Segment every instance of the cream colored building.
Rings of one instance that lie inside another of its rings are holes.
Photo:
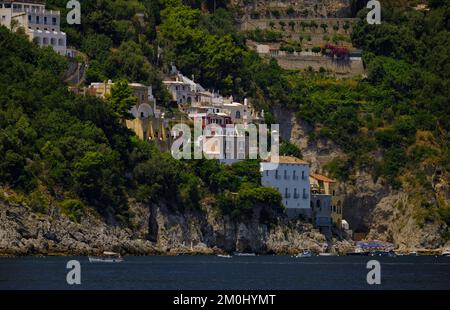
[[[341,228],[342,224],[343,202],[344,196],[340,191],[336,180],[331,179],[323,175],[311,173],[309,177],[310,182],[311,186],[311,192],[320,195],[327,195],[331,196],[331,215],[333,223],[336,227]]]
[[[152,92],[152,87],[137,83],[129,83],[129,85],[132,90],[133,94],[137,99],[137,104],[131,108],[130,112],[134,118],[130,120],[125,121],[127,128],[133,130],[138,137],[143,140],[150,140],[156,142],[162,149],[168,149],[172,139],[170,133],[170,129],[168,120],[164,119],[164,115],[157,107]],[[110,80],[103,82],[98,82],[92,83],[85,89],[85,93],[101,98],[106,98],[111,92],[112,86],[115,84]]]

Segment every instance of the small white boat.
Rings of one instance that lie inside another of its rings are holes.
[[[309,250],[304,250],[303,252],[296,255],[295,257],[298,258],[309,258],[313,256],[312,252]]]
[[[254,253],[246,253],[234,252],[233,255],[236,256],[251,257],[256,256],[256,254]]]
[[[222,258],[233,258],[231,257],[233,256],[229,255],[218,254],[217,257]]]
[[[94,257],[89,256],[89,262],[92,263],[116,263],[123,262],[124,260],[122,256],[118,253],[113,252],[109,252],[105,251],[102,256]]]
[[[444,253],[443,251],[441,255],[445,257],[450,257],[450,251],[444,251]]]
[[[332,256],[338,256],[336,254],[332,253],[319,253],[319,256],[329,257]]]

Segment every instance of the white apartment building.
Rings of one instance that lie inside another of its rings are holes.
[[[66,34],[60,30],[60,11],[45,10],[45,0],[21,0],[17,1],[13,0],[0,0],[0,24],[14,31],[21,27],[23,28],[30,39],[35,41],[40,46],[50,46],[58,53],[62,55],[67,55],[72,51],[68,51],[66,45]]]
[[[279,156],[279,161],[278,166],[270,161],[260,163],[261,181],[262,185],[276,188],[281,195],[283,204],[286,208],[287,213],[289,217],[294,217],[300,215],[302,215],[307,218],[311,218],[310,192],[309,171],[309,163],[303,160],[289,156]]]

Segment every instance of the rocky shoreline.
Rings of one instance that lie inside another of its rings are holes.
[[[60,256],[78,256],[97,255],[107,251],[112,251],[127,255],[210,255],[230,253],[235,251],[262,254],[281,254],[292,255],[308,249],[317,254],[327,252],[337,254],[343,254],[354,251],[353,241],[323,235],[310,224],[299,221],[289,221],[284,217],[279,217],[276,223],[266,224],[261,223],[260,217],[264,207],[257,206],[252,217],[244,222],[231,219],[218,213],[214,209],[204,206],[203,211],[175,211],[164,204],[146,206],[135,203],[131,204],[132,218],[131,228],[108,224],[99,216],[89,212],[77,223],[73,222],[59,211],[58,207],[50,206],[48,214],[33,213],[28,205],[9,203],[0,200],[0,256],[23,256],[27,255]],[[435,253],[440,251],[449,250],[447,246],[435,248],[413,246],[409,247],[399,243],[398,250],[404,253],[415,251]]]
[[[199,255],[208,255],[229,253],[235,251],[262,254],[295,254],[304,249],[309,249],[317,253],[327,252],[344,253],[352,248],[351,243],[345,240],[328,239],[309,224],[298,222],[290,222],[285,219],[280,219],[277,224],[266,225],[259,222],[261,208],[256,210],[253,217],[245,222],[235,221],[219,215],[213,210],[180,213],[169,209],[166,205],[146,206],[135,204],[131,207],[134,216],[132,225],[133,229],[107,224],[98,216],[87,214],[77,223],[72,222],[55,207],[50,206],[48,214],[35,214],[28,206],[23,205],[0,202],[0,255],[25,256],[23,255],[76,256],[96,255],[106,251],[120,252],[125,255],[176,255],[180,254]]]

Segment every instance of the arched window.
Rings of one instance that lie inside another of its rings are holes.
[[[241,114],[240,111],[236,111],[235,117],[236,119],[240,119],[241,118]]]
[[[55,38],[51,38],[50,41],[52,46],[56,45],[56,39]]]

